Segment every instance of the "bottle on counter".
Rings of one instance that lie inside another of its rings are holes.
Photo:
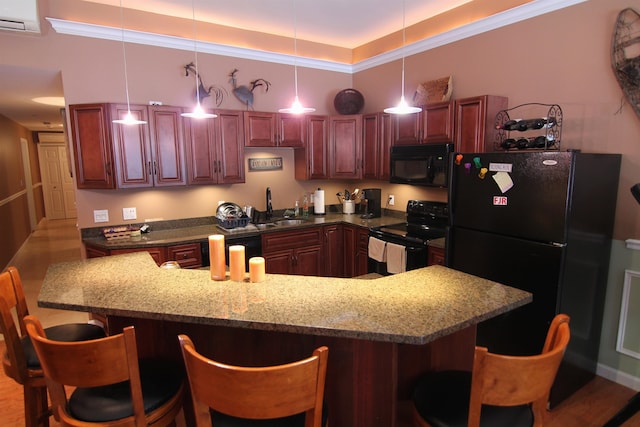
[[[305,193],[303,200],[303,216],[304,218],[308,218],[309,216],[309,208],[308,195]]]
[[[294,209],[294,216],[297,217],[299,216],[299,203],[296,199]]]

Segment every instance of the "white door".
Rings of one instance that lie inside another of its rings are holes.
[[[38,144],[38,149],[43,187],[43,191],[46,217],[51,220],[56,219],[74,218],[77,214],[75,206],[75,196],[73,190],[73,183],[69,175],[67,164],[66,147],[62,144]]]
[[[24,173],[25,173],[25,186],[26,190],[31,231],[35,230],[37,225],[37,221],[35,209],[35,202],[33,192],[33,184],[31,176],[31,169],[29,151],[29,142],[24,138],[20,138]]]

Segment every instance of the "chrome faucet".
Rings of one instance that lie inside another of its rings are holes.
[[[272,200],[271,191],[270,187],[266,187],[266,219],[268,220],[272,218],[273,214]]]

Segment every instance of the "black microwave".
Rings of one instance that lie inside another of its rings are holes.
[[[390,158],[390,182],[413,185],[435,187],[447,187],[448,183],[449,156],[453,151],[453,144],[422,144],[420,145],[392,146]]]

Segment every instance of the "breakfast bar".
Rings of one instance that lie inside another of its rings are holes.
[[[396,275],[367,280],[267,274],[264,282],[252,283],[247,278],[243,282],[210,280],[209,270],[161,269],[146,251],[128,254],[56,264],[49,266],[38,300],[40,307],[90,312],[106,316],[109,333],[117,333],[126,325],[135,325],[141,358],[152,355],[180,359],[177,334],[188,333],[203,354],[226,363],[254,366],[289,362],[309,355],[315,347],[326,344],[329,348],[326,399],[332,426],[401,426],[402,405],[408,401],[413,380],[422,372],[450,368],[471,369],[476,323],[529,303],[533,299],[529,293],[441,266],[432,266]]]

